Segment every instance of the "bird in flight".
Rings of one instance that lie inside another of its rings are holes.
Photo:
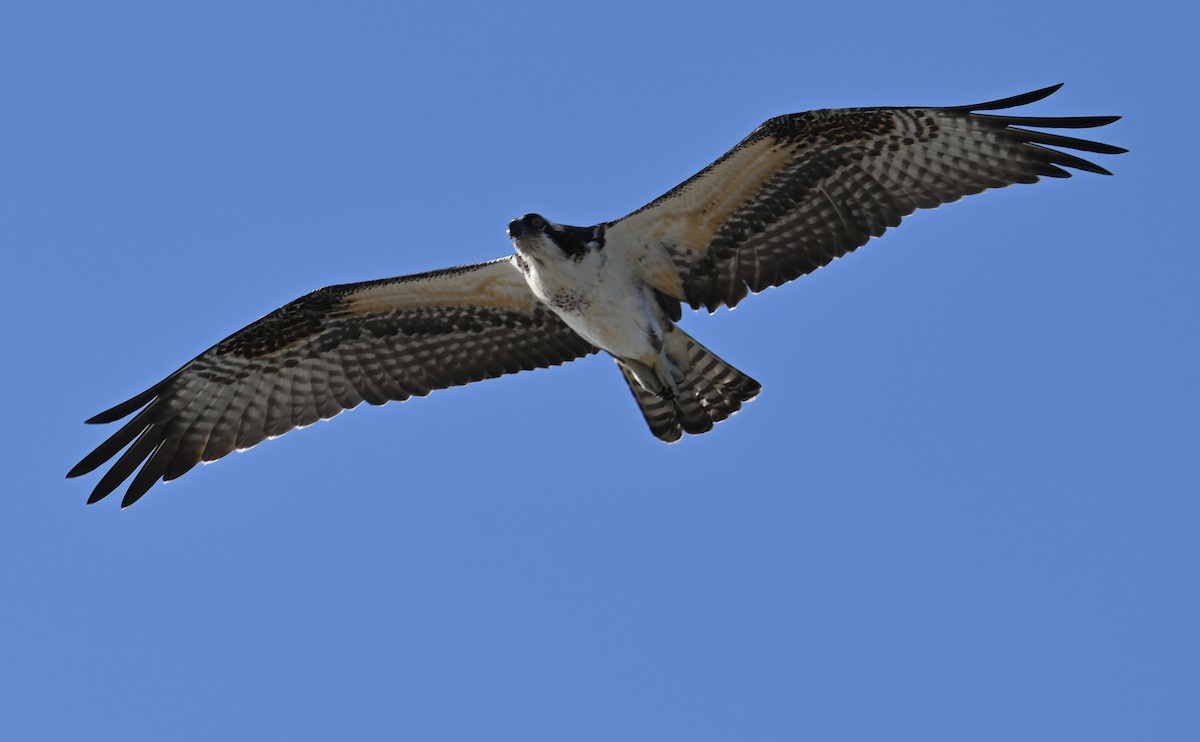
[[[67,473],[69,478],[89,473],[120,454],[94,488],[88,503],[99,501],[132,476],[121,506],[130,506],[160,480],[174,480],[201,462],[210,462],[367,402],[377,405],[519,371],[557,365],[603,350],[614,358],[653,435],[666,442],[709,431],[757,395],[761,386],[677,327],[684,304],[711,312],[814,271],[866,243],[919,208],[932,208],[990,188],[1071,176],[1066,168],[1108,175],[1108,170],[1063,150],[1119,155],[1123,148],[1040,130],[1104,127],[1120,117],[1040,117],[985,113],[1030,104],[1055,93],[1059,85],[1004,99],[957,107],[887,107],[819,110],[770,118],[710,166],[626,217],[585,227],[561,225],[535,213],[513,220],[507,228],[516,254],[498,260],[394,278],[326,287],[297,299],[216,344],[147,390],[86,422],[107,423],[134,416]]]

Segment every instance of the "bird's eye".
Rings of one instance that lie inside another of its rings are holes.
[[[528,227],[536,231],[540,231],[545,229],[547,225],[546,220],[541,216],[534,213],[527,218],[527,223]]]

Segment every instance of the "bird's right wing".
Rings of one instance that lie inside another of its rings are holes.
[[[71,470],[68,478],[91,472],[129,446],[97,484],[88,502],[106,497],[141,465],[121,504],[130,506],[158,481],[177,478],[202,461],[209,462],[366,402],[376,405],[518,371],[561,364],[597,350],[535,299],[511,257],[491,262],[402,277],[324,288],[297,299],[218,343],[153,387],[86,422],[109,424],[141,409],[134,417]]]

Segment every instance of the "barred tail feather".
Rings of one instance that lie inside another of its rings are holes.
[[[666,334],[666,354],[682,374],[675,394],[661,392],[648,388],[638,377],[633,368],[620,358],[617,362],[653,434],[664,442],[676,442],[684,433],[695,434],[705,433],[740,409],[743,403],[754,399],[762,388],[758,382],[727,363],[675,326]]]

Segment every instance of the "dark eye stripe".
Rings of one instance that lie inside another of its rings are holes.
[[[546,234],[565,255],[575,258],[582,257],[586,252],[586,243],[578,238],[581,236],[576,234],[577,228],[568,228],[562,230],[552,229],[547,230]]]

